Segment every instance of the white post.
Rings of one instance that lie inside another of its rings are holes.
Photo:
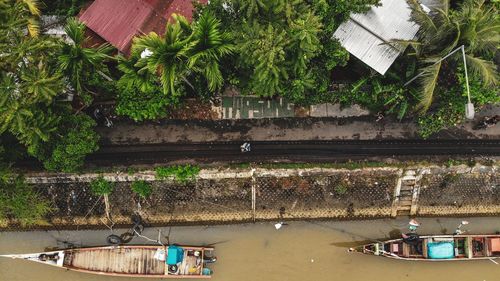
[[[465,114],[467,119],[474,119],[474,106],[471,101],[469,85],[467,66],[466,60],[465,49],[464,45],[463,45],[452,51],[444,57],[440,59],[433,64],[434,65],[446,59],[458,51],[462,50],[462,54],[464,65],[465,76],[466,82],[466,87],[468,99],[467,105],[466,103],[465,107]],[[414,77],[404,84],[404,86],[406,86],[424,74],[425,74],[425,71],[420,73]]]
[[[467,67],[465,51],[465,48],[463,44],[461,47],[463,60],[464,64],[465,77],[466,81],[466,86],[468,99],[468,103],[467,103],[465,108],[466,118],[471,120],[474,119],[474,112],[475,114],[474,106],[471,101],[470,91],[469,84]]]

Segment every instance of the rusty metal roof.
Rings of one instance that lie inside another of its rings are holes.
[[[193,8],[191,1],[185,0],[95,0],[81,15],[79,18],[90,29],[117,48],[122,53],[128,54],[131,47],[133,37],[140,35],[147,34],[152,31],[161,34],[164,32],[165,26],[172,13],[177,13],[182,15],[191,20]],[[201,0],[200,3],[206,3],[208,0]]]
[[[382,6],[376,7],[372,7],[367,13],[351,15],[350,19],[346,22],[340,25],[333,36],[339,40],[343,47],[356,57],[381,74],[385,74],[400,53],[404,51],[403,47],[396,44],[386,44],[393,39],[406,40],[412,40],[420,27],[410,20],[411,10],[406,1],[402,0],[381,0]]]

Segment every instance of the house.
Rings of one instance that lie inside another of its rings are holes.
[[[194,7],[191,0],[95,0],[91,5],[80,13],[79,19],[87,26],[89,31],[87,35],[90,37],[90,45],[92,45],[108,42],[119,50],[118,51],[126,55],[130,53],[133,38],[136,36],[145,35],[153,31],[159,34],[164,32],[166,24],[174,12],[184,16],[191,21]],[[201,4],[206,4],[209,0],[198,0]]]
[[[384,75],[400,54],[405,51],[405,46],[390,42],[393,40],[412,40],[419,30],[419,26],[411,20],[411,8],[405,0],[381,0],[381,6],[373,7],[367,12],[362,14],[355,14],[351,15],[349,20],[341,24],[333,35],[347,51],[362,61],[380,74]],[[425,5],[425,9],[439,7],[439,1],[433,0],[420,0],[421,5]]]

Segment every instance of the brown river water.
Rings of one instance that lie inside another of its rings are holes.
[[[213,281],[301,281],[305,280],[318,281],[394,281],[398,280],[447,281],[500,281],[500,266],[490,261],[454,262],[408,262],[346,252],[347,248],[372,239],[388,238],[400,231],[406,231],[408,219],[340,222],[291,222],[277,231],[271,223],[201,227],[182,227],[162,228],[162,236],[169,234],[171,243],[199,245],[215,244],[218,261],[213,267],[214,272]],[[66,241],[83,246],[102,245],[110,231],[74,231],[52,232],[38,231],[40,232],[0,233],[0,254],[43,251],[47,247],[63,246],[60,241]],[[32,280],[63,281],[117,281],[140,280],[120,277],[109,277],[73,272],[21,260],[0,259],[0,281],[28,281]],[[451,233],[460,222],[461,218],[446,218],[434,219],[429,218],[418,220],[423,224],[419,229],[420,234]],[[500,217],[490,217],[488,218],[467,218],[470,224],[462,228],[472,233],[493,233],[500,230]],[[149,228],[144,233],[147,237],[156,238],[158,234],[158,228]],[[134,237],[133,244],[148,244],[144,239]],[[124,230],[115,230],[118,234]]]

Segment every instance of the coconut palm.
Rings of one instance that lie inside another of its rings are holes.
[[[84,80],[86,73],[91,73],[95,71],[109,80],[110,79],[99,70],[103,68],[102,63],[107,59],[113,59],[109,55],[113,48],[107,43],[101,45],[93,48],[88,48],[84,47],[85,33],[85,25],[77,20],[76,18],[69,18],[65,30],[66,34],[72,42],[63,44],[62,52],[59,58],[59,65],[62,72],[68,76],[76,90],[77,94],[81,94],[84,89]]]
[[[266,97],[270,97],[283,92],[284,86],[289,77],[288,69],[286,67],[286,54],[285,50],[290,41],[285,31],[281,29],[277,28],[270,24],[264,26],[255,22],[252,24],[245,24],[243,28],[243,35],[238,44],[241,61],[252,68],[252,77],[250,83],[253,92]]]
[[[222,86],[223,82],[223,77],[220,68],[220,61],[222,57],[232,54],[235,48],[228,33],[221,32],[221,22],[211,13],[207,12],[202,14],[196,23],[193,28],[192,38],[196,43],[189,52],[188,55],[189,62],[188,63],[189,68],[203,75],[208,82],[208,86],[211,91],[214,91]]]
[[[267,10],[268,8],[268,0],[234,0],[236,7],[238,7],[240,12],[247,18],[251,18],[258,13],[263,10]]]
[[[436,62],[461,45],[465,46],[467,64],[472,72],[480,76],[486,85],[497,85],[498,77],[494,63],[483,58],[493,55],[500,43],[500,36],[499,32],[500,20],[497,13],[497,9],[492,5],[487,5],[484,0],[465,0],[457,10],[450,10],[449,5],[450,0],[444,1],[441,9],[435,8],[429,13],[424,10],[417,0],[410,0],[413,12],[412,16],[414,21],[420,25],[420,29],[417,35],[419,40],[404,42],[414,47],[416,53],[423,65],[420,70],[423,74],[421,80],[421,98],[418,107],[423,112],[427,111],[432,103],[439,76],[445,66],[443,62]],[[457,55],[450,57],[451,60],[461,61],[461,57]]]

